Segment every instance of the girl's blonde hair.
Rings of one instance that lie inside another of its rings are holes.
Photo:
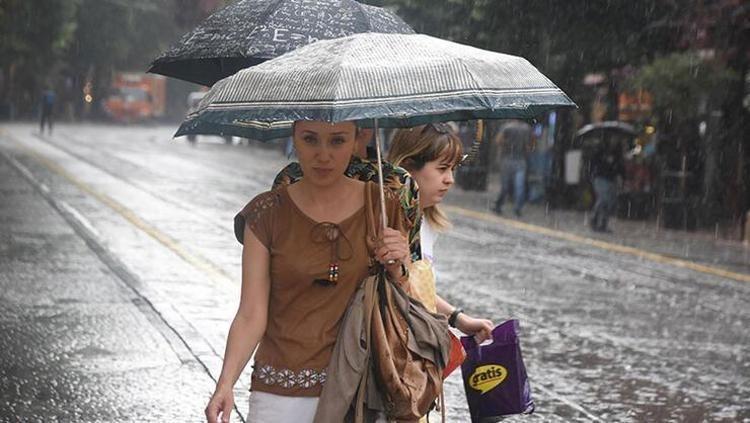
[[[399,129],[395,134],[388,153],[388,161],[395,166],[399,166],[410,172],[422,170],[426,163],[443,158],[447,159],[454,167],[459,164],[463,156],[463,147],[460,139],[448,124],[442,123],[435,123],[409,128]],[[447,217],[437,205],[433,205],[422,210],[429,223],[439,231],[443,231],[449,229],[451,225]]]

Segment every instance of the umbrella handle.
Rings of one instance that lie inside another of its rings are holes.
[[[475,138],[472,144],[471,148],[469,152],[465,157],[463,161],[468,164],[473,163],[479,154],[484,135],[484,121],[480,119],[481,120],[477,120],[476,127]]]
[[[378,124],[378,119],[374,119],[374,123],[373,127],[375,136],[375,140],[377,157],[378,174],[379,186],[380,201],[381,217],[382,228],[386,228],[388,225],[388,220],[385,208],[385,202],[384,185],[382,165],[381,140],[380,140]]]

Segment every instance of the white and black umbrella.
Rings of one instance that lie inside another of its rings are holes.
[[[367,33],[313,43],[219,81],[205,96],[197,108],[179,128],[176,136],[191,134],[211,134],[234,135],[262,140],[291,135],[289,121],[310,120],[333,122],[355,121],[361,126],[404,127],[439,121],[497,118],[530,118],[550,109],[575,105],[562,91],[525,59],[484,50],[424,35],[412,35]],[[379,168],[381,161],[380,144],[376,142]],[[382,175],[380,171],[381,201],[383,205]],[[383,224],[387,222],[382,208]]]
[[[254,67],[242,70],[236,74],[217,83],[178,130],[176,136],[191,134],[215,134],[232,135],[263,140],[289,135],[289,125],[283,122],[299,120],[340,121],[356,121],[363,126],[371,126],[376,118],[380,127],[403,127],[439,121],[502,118],[532,118],[549,109],[576,105],[560,89],[526,60],[520,57],[488,51],[424,35],[381,34],[369,33],[316,42]]]
[[[256,65],[318,40],[337,38],[363,32],[398,33],[413,33],[412,29],[395,14],[386,9],[362,4],[352,0],[239,0],[210,16],[152,63],[149,72],[156,73],[208,86],[245,68]]]

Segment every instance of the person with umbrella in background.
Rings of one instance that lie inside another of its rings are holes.
[[[593,209],[593,215],[590,220],[591,229],[596,232],[611,232],[608,226],[609,215],[615,211],[617,203],[617,187],[624,176],[624,163],[622,145],[605,134],[600,144],[597,148],[591,160],[591,177],[596,199]]]

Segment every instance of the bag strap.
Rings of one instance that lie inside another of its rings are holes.
[[[441,417],[441,423],[445,423],[446,421],[445,401],[444,398],[444,387],[442,383],[439,389],[439,394],[436,405],[436,410],[440,411]],[[426,419],[427,423],[430,423],[430,413],[428,412]]]
[[[371,182],[368,182],[365,188],[365,203],[366,225],[366,241],[369,253],[371,257],[374,256],[377,240],[380,232],[379,228],[381,227],[378,216],[379,216],[380,202],[376,196],[376,189],[377,185]]]
[[[354,423],[364,423],[364,415],[365,393],[370,376],[371,336],[372,318],[377,299],[377,293],[378,275],[366,278],[364,286],[364,296],[363,300],[364,312],[363,317],[364,321],[365,337],[366,343],[365,348],[367,352],[364,364],[364,372],[359,384],[356,397]]]
[[[445,423],[446,419],[445,405],[444,394],[444,387],[441,381],[440,391],[440,395],[439,396],[440,400],[441,418],[441,423]]]
[[[364,407],[366,399],[366,391],[369,380],[370,372],[371,344],[372,339],[371,334],[373,312],[377,298],[377,276],[371,275],[364,280],[363,285],[364,294],[363,303],[364,310],[363,317],[363,327],[365,331],[366,349],[367,353],[364,363],[364,372],[359,384],[355,400],[354,409],[355,413],[354,418],[354,423],[363,423],[365,418]],[[365,187],[365,205],[366,227],[365,233],[368,252],[371,258],[374,256],[378,236],[376,223],[377,215],[376,207],[377,203],[373,197],[373,184],[368,182]]]

